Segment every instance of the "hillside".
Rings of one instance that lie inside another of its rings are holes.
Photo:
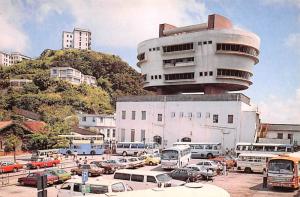
[[[59,122],[63,122],[66,117],[75,115],[77,111],[81,111],[85,113],[106,113],[110,114],[114,112],[116,97],[124,95],[146,95],[148,92],[142,89],[141,74],[136,71],[120,58],[118,56],[105,54],[98,52],[72,49],[70,50],[52,50],[46,49],[36,60],[25,61],[7,68],[0,68],[0,87],[1,91],[0,104],[0,120],[9,119],[12,115],[11,108],[16,107],[38,113],[42,116],[42,120],[53,125]],[[91,75],[97,78],[98,87],[93,87],[86,85],[75,86],[63,81],[59,81],[50,79],[50,67],[63,67],[69,66],[77,69],[86,75]],[[23,89],[17,89],[8,87],[9,83],[9,79],[32,79],[33,83],[25,85]]]

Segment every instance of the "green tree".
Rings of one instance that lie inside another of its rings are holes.
[[[5,139],[5,144],[4,142],[5,147],[5,151],[8,152],[13,151],[14,155],[14,162],[16,162],[16,149],[20,146],[22,142],[19,137],[13,134],[8,135]]]
[[[39,87],[40,90],[43,91],[47,89],[53,82],[50,78],[50,74],[48,72],[46,73],[41,73],[36,75],[33,79],[34,84]]]

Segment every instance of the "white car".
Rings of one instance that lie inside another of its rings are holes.
[[[206,169],[206,170],[208,169],[214,171],[222,170],[223,169],[222,165],[215,162],[216,161],[202,159],[201,160],[197,160],[199,161],[196,165],[200,166]]]
[[[76,179],[71,179],[62,184],[58,192],[57,197],[64,197],[83,196],[95,194],[100,195],[98,194],[103,194],[120,192],[131,191],[132,189],[123,182],[118,180],[109,180],[105,179],[91,178],[86,182],[84,186],[83,186],[81,178],[74,178]]]
[[[129,165],[128,163],[129,167],[130,168],[134,168],[141,167],[143,165],[143,161],[139,160],[137,157],[132,157],[128,159]]]
[[[185,167],[188,168],[189,168],[193,170],[197,171],[204,177],[210,178],[216,175],[216,173],[212,170],[207,168],[207,170],[204,166],[200,166],[195,164],[191,164]]]

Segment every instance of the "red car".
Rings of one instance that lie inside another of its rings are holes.
[[[34,172],[29,174],[25,177],[18,178],[18,183],[21,185],[26,185],[37,186],[37,184],[38,176],[47,175],[47,185],[52,185],[58,182],[59,181],[59,177],[46,172]]]
[[[17,172],[18,170],[23,168],[23,165],[21,164],[8,161],[5,161],[1,162],[0,160],[0,173],[13,172]]]
[[[27,168],[29,169],[33,169],[44,168],[57,166],[60,162],[61,161],[56,159],[50,158],[40,158],[35,161],[31,161],[31,162],[27,164]]]

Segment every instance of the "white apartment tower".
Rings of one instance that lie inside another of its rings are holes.
[[[62,48],[65,49],[73,48],[78,49],[85,49],[90,50],[91,48],[91,33],[90,31],[86,29],[74,28],[73,32],[69,32],[63,31],[62,38]]]
[[[239,91],[247,89],[252,83],[251,78],[253,74],[253,66],[259,62],[259,56],[260,38],[255,34],[242,29],[234,28],[230,20],[217,14],[208,15],[207,23],[182,27],[178,27],[168,24],[159,24],[159,37],[150,39],[139,43],[137,50],[138,65],[141,69],[144,81],[144,89],[157,92],[158,96],[138,96],[120,97],[117,101],[116,115],[117,137],[119,141],[139,141],[143,139],[147,141],[155,141],[161,144],[162,148],[169,146],[178,141],[211,142],[217,142],[222,144],[223,148],[233,148],[237,142],[254,142],[259,125],[259,116],[257,108],[251,103],[249,98],[241,93],[229,93],[233,91]],[[191,92],[198,92],[198,95],[184,94]]]

